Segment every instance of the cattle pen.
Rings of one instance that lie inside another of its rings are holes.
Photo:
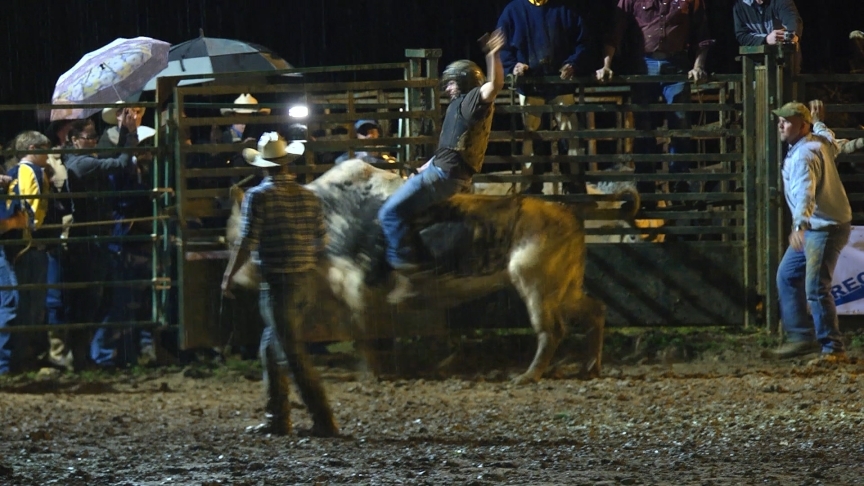
[[[562,360],[543,381],[517,386],[508,382],[510,369],[524,368],[532,349],[522,301],[506,290],[451,310],[383,309],[381,325],[367,337],[392,357],[393,372],[369,378],[336,323],[349,317],[337,301],[323,297],[304,324],[304,340],[329,344],[330,353],[313,354],[343,436],[336,438],[310,437],[311,421],[292,391],[294,433],[284,436],[244,433],[264,416],[260,362],[236,357],[241,347],[255,351],[261,334],[255,291],[238,291],[236,300],[222,300],[219,287],[228,252],[226,221],[237,208],[232,186],[250,187],[261,175],[237,157],[241,148],[255,146],[255,138],[227,141],[219,133],[228,125],[245,125],[251,134],[273,129],[306,141],[305,159],[292,169],[306,183],[332,168],[336,154],[365,151],[389,154],[377,166],[407,176],[433,153],[444,104],[438,84],[438,49],[410,49],[401,63],[293,69],[285,72],[212,75],[202,85],[192,76],[160,79],[155,97],[128,104],[146,108],[157,131],[149,151],[155,153],[148,190],[48,196],[107,200],[120,196],[147,197],[153,214],[134,223],[147,230],[138,235],[27,240],[25,245],[133,242],[147,245],[152,255],[149,276],[52,284],[48,288],[125,287],[147,290],[151,300],[130,320],[108,326],[154,328],[184,351],[201,351],[193,360],[181,361],[173,349],[160,349],[160,366],[139,366],[114,372],[32,373],[0,378],[0,484],[128,485],[413,484],[736,485],[747,484],[860,485],[862,473],[862,333],[850,336],[850,363],[833,366],[801,360],[765,361],[758,354],[776,342],[778,327],[773,280],[786,232],[778,163],[781,149],[770,110],[791,99],[823,98],[835,133],[849,139],[864,135],[855,118],[864,108],[854,89],[864,75],[787,75],[783,53],[767,47],[741,51],[742,74],[718,75],[693,88],[693,102],[680,106],[630,103],[630,88],[659,79],[625,75],[603,86],[585,78],[571,81],[577,101],[571,106],[520,106],[515,90],[523,81],[511,78],[498,99],[485,170],[474,178],[475,188],[512,194],[533,182],[542,182],[545,194],[528,196],[566,204],[590,201],[602,205],[621,204],[606,188],[641,182],[653,185],[641,198],[646,204],[634,221],[600,221],[588,228],[586,289],[607,304],[607,325],[622,332],[607,333],[603,372],[598,379],[579,380],[572,364]],[[635,130],[635,113],[683,110],[694,115],[690,129]],[[864,220],[859,154],[838,158],[857,224]],[[521,114],[575,112],[580,124],[570,130],[524,131]],[[591,190],[586,196],[566,193],[566,164],[583,164]],[[57,325],[19,325],[5,330],[37,332],[105,328],[105,322]],[[251,92],[270,113],[221,115],[222,110],[250,108],[231,100]],[[666,154],[671,134],[693,139],[693,154]],[[355,121],[375,120],[381,128],[381,138],[356,138]],[[661,155],[634,154],[633,139],[653,136]],[[550,143],[545,157],[521,155],[524,139]],[[693,162],[689,173],[669,172],[670,160]],[[0,110],[50,110],[51,105],[11,105]],[[660,163],[655,174],[636,173],[636,165]],[[532,170],[541,160],[553,164],[542,176]],[[47,149],[41,153],[84,153],[83,149]],[[574,140],[565,153],[557,151],[558,139]],[[116,225],[114,218],[89,224]]]
[[[657,190],[640,194],[644,206],[635,224],[599,224],[585,229],[589,237],[627,236],[639,244],[589,243],[586,283],[589,292],[606,303],[608,326],[718,326],[779,328],[773,277],[783,246],[783,208],[777,160],[781,149],[770,110],[789,100],[825,97],[829,118],[845,125],[832,127],[840,138],[856,138],[864,133],[853,122],[863,105],[847,102],[851,88],[861,75],[790,75],[781,48],[741,48],[742,74],[713,75],[707,82],[692,86],[692,103],[634,105],[628,98],[633,85],[686,80],[680,76],[621,76],[603,86],[584,78],[565,81],[549,78],[534,82],[571,84],[575,95],[574,105],[520,106],[516,89],[526,81],[510,78],[498,99],[484,170],[473,178],[476,185],[497,185],[509,194],[533,182],[545,184],[544,199],[565,203],[609,201],[610,194],[566,195],[561,186],[574,178],[560,167],[581,164],[588,184],[649,182]],[[227,257],[224,222],[230,214],[230,186],[256,178],[256,170],[236,161],[239,150],[255,141],[215,142],[206,134],[212,127],[238,124],[252,127],[251,133],[302,126],[306,158],[292,169],[305,182],[333,167],[334,154],[372,149],[390,155],[381,167],[408,175],[433,153],[445,102],[438,81],[440,49],[407,49],[405,62],[383,64],[292,69],[274,73],[231,73],[208,76],[207,83],[197,85],[195,76],[160,78],[154,100],[134,103],[152,110],[156,131],[152,177],[153,212],[150,235],[110,237],[123,240],[138,239],[153,243],[152,275],[147,280],[52,284],[60,288],[86,285],[151,287],[151,318],[111,325],[179,328],[180,348],[212,347],[258,339],[254,296],[242,296],[238,302],[223,302],[217,285]],[[526,317],[519,300],[504,291],[449,313],[416,313],[392,323],[393,334],[403,336],[456,332],[525,327]],[[634,115],[682,110],[691,114],[692,128],[635,130]],[[578,123],[569,130],[542,129],[528,133],[522,123],[522,114],[575,114]],[[346,337],[333,330],[333,319],[345,319],[328,306],[307,326],[307,340],[330,341]],[[854,165],[863,155],[850,153],[839,158],[858,222],[862,219],[860,177]],[[219,115],[219,109],[238,108],[229,101],[241,93],[254,93],[273,114]],[[362,140],[354,136],[353,122],[373,118],[381,127],[382,137]],[[661,149],[657,154],[633,154],[633,139],[653,137]],[[666,151],[672,136],[690,137],[694,153],[671,154]],[[528,139],[551,146],[549,155],[521,155],[521,143]],[[688,173],[669,172],[670,161],[691,162]],[[548,162],[554,169],[536,176],[529,166]],[[25,106],[9,105],[0,110],[49,109],[49,105]],[[656,173],[633,172],[641,164],[660,165]],[[569,140],[571,150],[558,153],[556,141]],[[13,332],[48,329],[41,325],[16,327]],[[299,119],[290,107],[302,106],[309,112]],[[66,328],[95,327],[96,323],[77,323]],[[75,154],[75,148],[50,151]],[[101,197],[82,193],[75,198]]]

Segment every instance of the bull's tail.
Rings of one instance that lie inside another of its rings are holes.
[[[245,193],[242,187],[243,186],[250,181],[256,176],[254,175],[250,175],[239,181],[230,187],[229,194],[230,198],[235,202],[239,204],[242,203]]]

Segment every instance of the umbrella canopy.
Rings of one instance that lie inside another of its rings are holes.
[[[84,56],[72,69],[61,75],[56,84],[52,100],[53,104],[106,103],[124,101],[138,94],[147,82],[168,65],[169,43],[147,37],[138,37],[133,39],[119,38],[105,46]],[[51,113],[51,120],[84,118],[98,112],[100,108],[91,109],[54,109]]]
[[[148,82],[144,88],[145,91],[156,90],[156,77],[216,73],[266,71],[292,69],[291,65],[278,55],[266,47],[252,43],[229,39],[204,37],[202,32],[200,37],[170,47],[168,67]],[[212,81],[212,78],[201,78],[181,81],[180,86]]]

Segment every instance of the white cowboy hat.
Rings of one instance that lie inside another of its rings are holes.
[[[271,110],[270,108],[249,109],[243,108],[224,108],[220,110],[223,115],[234,114],[232,113],[245,114],[257,113],[265,115],[270,114]],[[246,93],[247,94],[242,94],[234,100],[234,104],[242,104],[257,105],[259,101],[250,94]]]
[[[136,133],[138,137],[138,141],[141,142],[149,138],[154,136],[156,134],[156,130],[152,128],[147,126],[142,125],[137,128]],[[119,138],[119,129],[116,127],[112,127],[107,130],[108,137],[112,144],[117,145]]]
[[[110,125],[117,125],[117,112],[118,108],[110,107],[102,110],[102,117],[103,121]],[[139,107],[135,106],[134,109],[140,110],[139,117],[145,113],[146,109],[143,107]],[[117,104],[126,103],[123,101],[118,101]]]
[[[293,142],[288,145],[287,141],[276,132],[267,132],[262,135],[258,143],[258,150],[247,148],[242,151],[243,158],[251,165],[258,167],[278,167],[284,165],[293,161],[302,155],[305,150],[305,145],[300,142]]]
[[[147,126],[142,125],[137,128],[137,134],[139,142],[154,136],[156,132],[156,130],[152,128]]]

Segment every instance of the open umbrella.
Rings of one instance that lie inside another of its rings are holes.
[[[105,46],[84,56],[72,69],[61,75],[56,84],[52,100],[53,104],[110,103],[126,100],[141,91],[144,85],[167,66],[170,45],[166,42],[146,37],[138,37],[133,39],[119,38]],[[54,109],[51,113],[51,120],[84,118],[98,112],[101,108],[85,109]]]
[[[148,82],[144,88],[145,91],[156,90],[156,77],[200,74],[264,71],[291,69],[291,65],[277,54],[265,47],[257,44],[230,39],[205,37],[202,30],[198,38],[171,46],[168,57],[169,61],[167,68]],[[211,82],[212,78],[200,78],[180,81],[179,86]]]

